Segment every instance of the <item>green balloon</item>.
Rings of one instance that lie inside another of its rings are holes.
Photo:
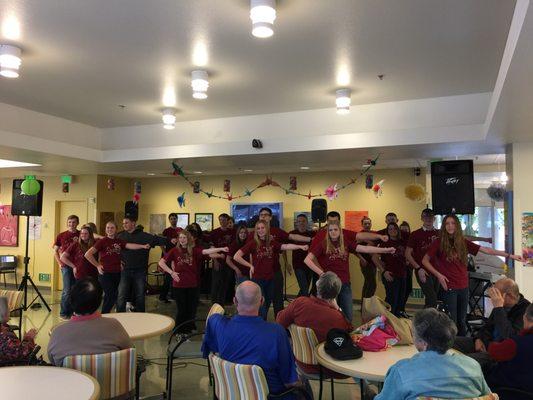
[[[41,189],[40,184],[37,180],[33,179],[26,179],[21,183],[21,188],[22,194],[28,195],[32,196],[38,194],[40,190]]]

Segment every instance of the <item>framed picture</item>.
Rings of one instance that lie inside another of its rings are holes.
[[[13,247],[18,247],[18,223],[19,221],[18,216],[11,215],[11,205],[0,205],[0,246]]]
[[[188,213],[177,213],[178,220],[177,221],[177,226],[183,229],[185,229],[189,224],[190,214]]]
[[[154,234],[158,234],[158,235],[162,233],[166,226],[166,214],[150,214],[150,233]]]
[[[195,213],[195,222],[200,225],[202,231],[212,231],[213,229],[213,213]]]

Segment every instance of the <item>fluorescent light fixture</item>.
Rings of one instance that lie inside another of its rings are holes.
[[[308,170],[311,168],[307,166],[301,166],[300,169],[303,170]]]
[[[253,172],[253,170],[251,169],[245,169],[242,171],[247,172]]]
[[[0,159],[0,168],[9,168],[26,167],[43,166],[40,164],[28,163],[24,162],[14,161],[10,160]]]
[[[208,97],[207,92],[209,87],[208,74],[205,70],[196,70],[191,72],[191,86],[193,90],[193,98],[198,99],[205,99]]]
[[[154,176],[157,174],[153,173],[147,173],[148,176]]]
[[[252,35],[259,38],[267,38],[273,35],[273,24],[276,17],[276,10],[275,8],[276,4],[275,0],[251,0],[250,17],[252,21]]]
[[[204,172],[200,171],[194,171],[195,174],[201,174]]]
[[[342,89],[340,89],[336,91],[336,100],[337,114],[344,115],[344,114],[348,114],[350,111],[351,97],[351,90],[346,88]]]
[[[0,47],[0,75],[7,78],[19,78],[19,70],[21,63],[21,49],[15,46],[2,44]]]

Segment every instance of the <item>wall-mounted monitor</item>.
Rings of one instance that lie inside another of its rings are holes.
[[[271,209],[273,213],[273,217],[271,222],[271,226],[283,228],[283,203],[279,202],[275,203],[264,203],[238,204],[231,204],[231,214],[235,220],[235,224],[244,223],[248,228],[253,228],[258,219],[259,210],[264,207],[267,207]]]

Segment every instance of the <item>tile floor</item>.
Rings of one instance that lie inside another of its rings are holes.
[[[141,395],[149,395],[162,392],[165,386],[166,351],[169,334],[134,343],[144,356],[153,362],[147,368],[141,379]],[[212,399],[212,389],[209,383],[205,360],[198,359],[184,367],[176,368],[174,372],[173,385],[173,399]],[[49,314],[44,307],[37,309],[29,309],[23,316],[23,331],[33,328],[38,330],[36,341],[42,348],[41,354],[47,359],[46,352],[50,328],[61,321],[59,317],[59,294],[42,293],[53,310]],[[359,399],[359,386],[349,381],[339,381],[335,386],[335,399]],[[157,296],[147,296],[147,312],[161,313],[173,317],[175,313],[175,303],[165,304],[158,301]],[[202,296],[198,314],[199,318],[205,316],[211,302]],[[324,387],[324,400],[330,399],[329,384]],[[313,382],[312,385],[315,396],[318,400],[318,385]],[[233,306],[226,306],[226,312],[231,314],[235,312]],[[355,311],[356,320],[354,324],[358,323],[359,313]],[[274,319],[271,314],[269,320]]]

